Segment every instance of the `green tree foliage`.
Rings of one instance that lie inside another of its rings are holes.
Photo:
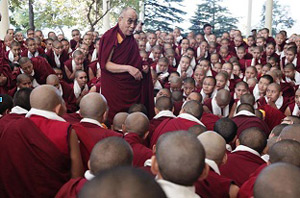
[[[274,37],[280,30],[288,29],[286,28],[292,28],[295,23],[295,20],[287,14],[290,12],[290,7],[286,5],[280,5],[279,1],[278,0],[274,0],[273,3],[272,25],[272,33]],[[265,27],[265,18],[266,8],[266,4],[264,4],[263,7],[261,17],[261,22],[260,26],[261,28]]]
[[[192,25],[189,29],[197,33],[203,33],[203,25],[207,23],[211,24],[213,27],[213,32],[218,36],[219,36],[224,32],[228,32],[232,29],[237,28],[236,25],[238,23],[238,19],[233,17],[232,16],[227,7],[219,4],[222,3],[222,0],[203,0],[201,4],[198,4],[198,7],[190,21]]]
[[[183,21],[183,17],[186,13],[179,8],[184,6],[181,4],[184,0],[145,0],[145,26],[146,30],[154,30],[171,31],[174,29],[174,23],[178,23]]]
[[[38,0],[33,1],[34,15],[34,24],[36,29],[43,29],[47,28],[52,29],[59,29],[62,31],[62,27],[73,27],[75,26],[81,29],[100,29],[102,23],[101,19],[103,18],[102,7],[102,0],[84,0],[86,1],[78,0]],[[25,30],[29,28],[28,0],[23,0],[19,1],[15,0],[11,0],[10,3],[10,10],[12,14],[10,18],[10,23],[20,30]],[[138,0],[104,0],[109,1],[110,7],[110,12],[115,19],[116,17],[123,7],[130,6],[134,8],[138,8]]]

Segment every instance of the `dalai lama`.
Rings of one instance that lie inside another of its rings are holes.
[[[133,36],[134,30],[137,24],[137,13],[131,8],[125,8],[121,13],[116,26],[106,32],[101,38],[99,46],[99,61],[101,68],[101,92],[107,100],[110,108],[108,120],[111,122],[115,114],[122,111],[127,111],[130,106],[135,103],[141,103],[148,107],[149,117],[153,116],[153,94],[151,90],[153,89],[152,84],[151,75],[149,71],[149,67],[142,63],[142,59],[139,54],[138,46]]]

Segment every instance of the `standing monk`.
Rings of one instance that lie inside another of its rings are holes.
[[[153,107],[153,86],[148,66],[143,65],[139,52],[138,46],[133,36],[134,30],[137,24],[137,13],[131,8],[125,8],[121,13],[116,26],[109,30],[101,37],[99,49],[99,61],[101,68],[101,93],[104,95],[108,102],[110,109],[108,119],[111,122],[115,114],[122,111],[126,112],[131,105],[135,103],[142,103],[147,107],[150,117],[152,117],[154,112]]]

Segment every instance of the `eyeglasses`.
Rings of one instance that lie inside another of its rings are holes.
[[[131,24],[137,25],[138,21],[137,19],[135,20],[134,20],[130,18],[128,19],[126,20],[128,21],[126,21],[128,25],[133,25]],[[123,17],[122,17],[120,18],[125,18]]]

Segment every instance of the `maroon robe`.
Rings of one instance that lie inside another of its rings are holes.
[[[233,79],[229,79],[230,84],[229,85],[230,92],[234,92],[235,86],[237,83],[242,81],[242,79],[241,79],[236,75],[234,73],[234,78]]]
[[[294,65],[296,70],[299,72],[300,72],[300,54],[299,53],[296,55],[297,59],[297,65]],[[286,57],[284,57],[281,59],[283,67],[285,66],[285,61]]]
[[[210,168],[207,178],[203,180],[198,180],[194,185],[196,189],[196,193],[202,198],[229,198],[229,194],[230,186],[233,182],[232,180],[216,173],[213,169]]]
[[[72,61],[73,59],[71,58],[69,59],[68,60],[64,62],[64,66],[67,67],[70,72],[73,73]],[[88,70],[87,63],[85,60],[83,63],[83,69],[86,73],[88,77]],[[64,80],[69,83],[73,83],[73,80],[68,79],[65,73],[66,72],[63,72],[64,76]],[[62,70],[65,71],[65,70],[66,69]]]
[[[70,46],[73,51],[77,50],[76,49],[77,44],[78,42],[73,39],[71,39],[70,42]],[[80,40],[82,40],[81,38]]]
[[[45,55],[45,52],[43,48],[40,47],[35,50],[38,51],[39,55],[40,56]],[[26,48],[26,49],[22,51],[21,56],[22,57],[28,57],[28,48]]]
[[[88,180],[84,179],[86,178],[79,177],[79,178],[70,179],[69,181],[62,186],[56,195],[55,198],[77,198],[79,193],[81,189]]]
[[[13,113],[11,114],[7,114],[0,119],[0,139],[1,137],[3,129],[4,131],[5,126],[7,126],[17,120],[25,117],[26,114],[17,114]]]
[[[33,65],[34,74],[33,78],[36,79],[37,83],[41,84],[39,85],[46,84],[46,80],[49,75],[51,74],[55,74],[55,72],[49,64],[45,58],[41,57],[33,57],[31,60],[31,61]],[[19,74],[21,73],[20,71]]]
[[[283,112],[277,109],[272,107],[269,105],[266,105],[259,107],[259,109],[264,111],[264,120],[265,122],[268,126],[271,131],[275,126],[279,125],[282,121],[282,119],[286,117]]]
[[[153,145],[155,145],[160,136],[168,132],[176,131],[181,130],[187,130],[191,127],[195,125],[199,125],[199,123],[182,118],[166,118],[156,129],[153,134],[150,143],[150,148],[153,148]]]
[[[64,151],[56,145],[63,142],[68,149],[67,137],[70,130],[70,123],[51,120],[37,116],[33,120],[32,118],[27,118],[16,120],[13,125],[6,126],[0,140],[0,154],[1,158],[0,163],[0,194],[4,197],[29,197],[33,198],[48,197],[54,197],[60,187],[70,179],[71,160],[70,159],[69,154],[64,153]],[[38,126],[36,120],[40,121]],[[43,131],[46,127],[48,131]],[[55,138],[57,142],[53,142]]]
[[[238,194],[238,198],[252,198],[253,196],[253,191],[255,182],[258,176],[262,170],[266,167],[267,167],[267,164],[263,164],[258,168],[256,170],[253,174],[251,174],[248,180],[241,186]]]
[[[0,41],[0,74],[3,74],[6,78],[7,76],[7,81],[5,85],[4,86],[0,86],[0,94],[7,94],[10,88],[14,86],[12,81],[12,77],[13,78],[11,69],[6,59],[5,58],[5,53],[2,48],[2,44]]]
[[[94,60],[96,61],[92,61],[88,66],[88,69],[89,67],[92,71],[95,77],[97,76],[97,66],[98,60]]]
[[[280,84],[283,98],[284,97],[294,97],[295,95],[295,90],[297,90],[297,88],[293,86],[289,83],[284,82],[280,82]]]
[[[220,168],[221,175],[222,175],[231,179],[235,181],[235,183],[239,186],[241,186],[257,168],[266,163],[265,162],[265,161],[258,156],[246,151],[237,151],[228,155],[228,159],[226,164],[222,165]]]
[[[66,121],[72,124],[74,124],[79,123],[82,118],[83,120],[83,118],[79,113],[75,112],[73,113],[67,113],[62,116]]]
[[[232,119],[236,124],[238,128],[237,133],[237,137],[239,137],[239,136],[245,129],[253,127],[256,127],[262,130],[263,130],[267,137],[270,133],[270,130],[267,124],[262,120],[255,116],[252,116],[240,115],[232,118]]]
[[[170,118],[172,117],[161,116],[163,117],[158,117],[160,118],[150,120],[149,131],[149,133],[146,140],[146,145],[149,146],[150,142],[150,141],[155,130],[160,124],[161,123],[166,119]]]
[[[178,116],[181,110],[182,106],[184,102],[183,101],[179,101],[178,103],[178,101],[174,101],[173,104],[174,108],[174,112],[173,112],[175,116]]]
[[[203,105],[207,107],[211,112],[213,115],[213,113],[212,98],[209,98],[205,100]],[[234,102],[233,98],[231,98],[231,101],[229,105],[229,113],[230,115],[230,111],[232,106]],[[226,115],[225,117],[227,117]]]
[[[77,100],[74,94],[74,91],[72,87],[63,81],[60,82],[60,83],[62,87],[63,93],[63,95],[62,96],[65,102],[67,109],[67,111],[71,113],[75,112],[78,108],[76,104]]]
[[[80,147],[83,164],[86,170],[88,169],[87,167],[87,163],[90,157],[91,152],[95,144],[99,141],[108,137],[114,136],[121,137],[123,136],[121,135],[123,134],[117,133],[108,129],[105,129],[95,124],[86,122],[82,122],[80,123],[74,124],[73,126],[80,141]]]
[[[251,66],[251,59],[239,59],[240,67],[241,71],[244,73],[247,67]]]
[[[214,128],[215,123],[220,119],[219,117],[211,113],[203,112],[203,114],[200,121],[206,126],[207,130],[213,130]]]
[[[130,145],[133,151],[133,166],[136,167],[144,167],[144,164],[146,160],[151,159],[152,155],[153,155],[152,150],[148,148],[143,144],[143,140],[137,134],[128,132],[129,133],[124,136],[124,138]]]
[[[270,43],[271,42],[275,44],[276,44],[275,39],[273,37],[269,36],[266,40],[266,43]]]
[[[284,113],[289,104],[292,102],[290,99],[291,98],[283,97],[283,103],[279,110],[283,113]],[[265,97],[261,97],[258,101],[258,106],[259,108],[263,106],[268,105],[267,101],[266,101]]]
[[[51,66],[51,67],[55,68],[58,67],[55,61],[54,52],[52,49],[46,52],[47,58],[48,61]],[[58,68],[61,68],[64,73],[64,62],[68,60],[69,58],[68,53],[64,50],[63,50],[61,55],[60,56],[59,60],[60,62],[60,67]]]
[[[99,46],[99,53],[98,57],[101,68],[101,92],[107,100],[110,109],[108,119],[111,123],[115,114],[119,112],[127,112],[131,105],[137,103],[141,103],[145,105],[148,111],[150,119],[152,118],[154,114],[153,85],[150,71],[146,74],[143,73],[143,79],[139,81],[134,79],[128,72],[120,73],[112,73],[106,69],[106,64],[112,50],[115,50],[111,57],[111,61],[114,63],[124,65],[130,65],[138,69],[142,72],[142,59],[139,54],[139,50],[136,42],[133,36],[124,36],[118,25],[117,25],[106,32],[101,38]],[[122,42],[118,43],[118,36],[122,38]]]

